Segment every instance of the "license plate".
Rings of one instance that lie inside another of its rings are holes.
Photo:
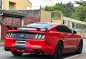
[[[26,44],[26,41],[16,41],[16,44],[22,44],[20,45],[25,44]]]

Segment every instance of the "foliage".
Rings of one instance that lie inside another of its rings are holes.
[[[62,11],[63,15],[67,17],[72,17],[70,18],[77,19],[82,21],[86,21],[86,1],[82,1],[84,2],[77,2],[75,3],[80,5],[77,7],[73,6],[75,5],[70,2],[66,4],[59,3],[53,6],[45,6],[44,10],[49,11]]]
[[[80,10],[79,17],[80,15],[80,20],[85,21],[86,21],[86,1],[83,1],[80,6]]]

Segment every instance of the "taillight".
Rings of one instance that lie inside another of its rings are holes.
[[[12,38],[21,39],[30,39],[28,38],[33,39],[45,39],[45,35],[43,34],[31,33],[7,33],[6,37],[8,38]]]
[[[6,37],[9,38],[14,38],[15,34],[13,33],[7,33]]]
[[[45,39],[45,35],[41,34],[36,34],[35,39]]]
[[[43,34],[41,39],[45,39],[45,34],[44,36]]]

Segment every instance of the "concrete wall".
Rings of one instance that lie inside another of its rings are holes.
[[[62,25],[63,21],[64,20],[55,19],[57,20],[52,20],[52,23],[61,23]]]
[[[16,10],[27,10],[27,7],[32,7],[32,3],[26,0],[2,0],[2,9],[5,10],[9,10],[9,2],[12,2],[16,4],[15,9]]]
[[[51,12],[46,11],[42,10],[40,11],[41,17],[40,18],[40,22],[51,22]]]

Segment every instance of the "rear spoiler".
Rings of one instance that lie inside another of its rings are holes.
[[[22,28],[18,29],[21,31],[28,30],[34,30],[34,29],[38,31],[45,30],[47,32],[50,30],[48,28],[44,28],[32,27],[25,27],[27,28]]]
[[[39,31],[43,29],[47,32],[49,31],[48,28],[36,28],[38,32]]]

